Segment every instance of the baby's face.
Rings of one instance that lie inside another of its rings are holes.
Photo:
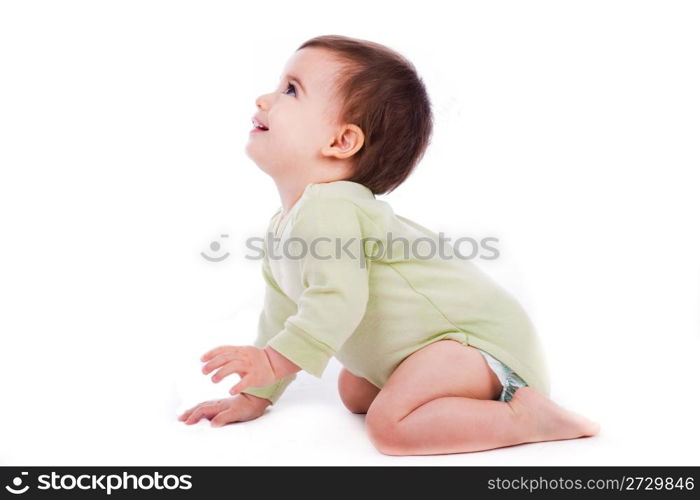
[[[304,48],[294,53],[285,66],[277,87],[273,92],[262,95],[255,101],[258,107],[255,116],[269,129],[265,131],[254,129],[249,133],[249,139],[245,150],[247,155],[264,171],[276,178],[292,178],[311,167],[322,158],[321,149],[333,143],[339,125],[338,118],[340,103],[333,89],[336,74],[343,69],[327,50],[316,48]]]

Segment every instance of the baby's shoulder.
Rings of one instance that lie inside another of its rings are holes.
[[[326,190],[321,188],[308,190],[302,198],[290,222],[293,233],[355,233],[360,232],[364,234],[375,233],[377,229],[376,215],[377,210],[367,199],[363,200],[335,190]]]

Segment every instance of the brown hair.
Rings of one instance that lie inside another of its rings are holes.
[[[346,180],[363,184],[375,194],[384,194],[392,191],[406,179],[423,156],[430,142],[433,126],[431,103],[424,85],[413,64],[401,55],[386,46],[374,42],[338,35],[324,35],[307,40],[297,50],[309,47],[329,48],[343,65],[344,73],[337,75],[336,92],[342,102],[340,116],[342,122],[356,124],[363,131],[365,138],[364,144],[355,154],[355,163],[352,176]]]

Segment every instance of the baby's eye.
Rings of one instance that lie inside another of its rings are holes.
[[[296,89],[294,85],[290,83],[289,82],[287,88],[284,93],[286,94],[290,87],[291,88],[294,90],[294,94],[296,97]]]

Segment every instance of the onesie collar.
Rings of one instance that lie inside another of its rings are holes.
[[[307,186],[307,189],[321,190],[325,192],[340,193],[362,198],[369,198],[371,199],[376,198],[373,192],[367,187],[360,183],[346,180],[340,180],[324,183],[312,183]]]

